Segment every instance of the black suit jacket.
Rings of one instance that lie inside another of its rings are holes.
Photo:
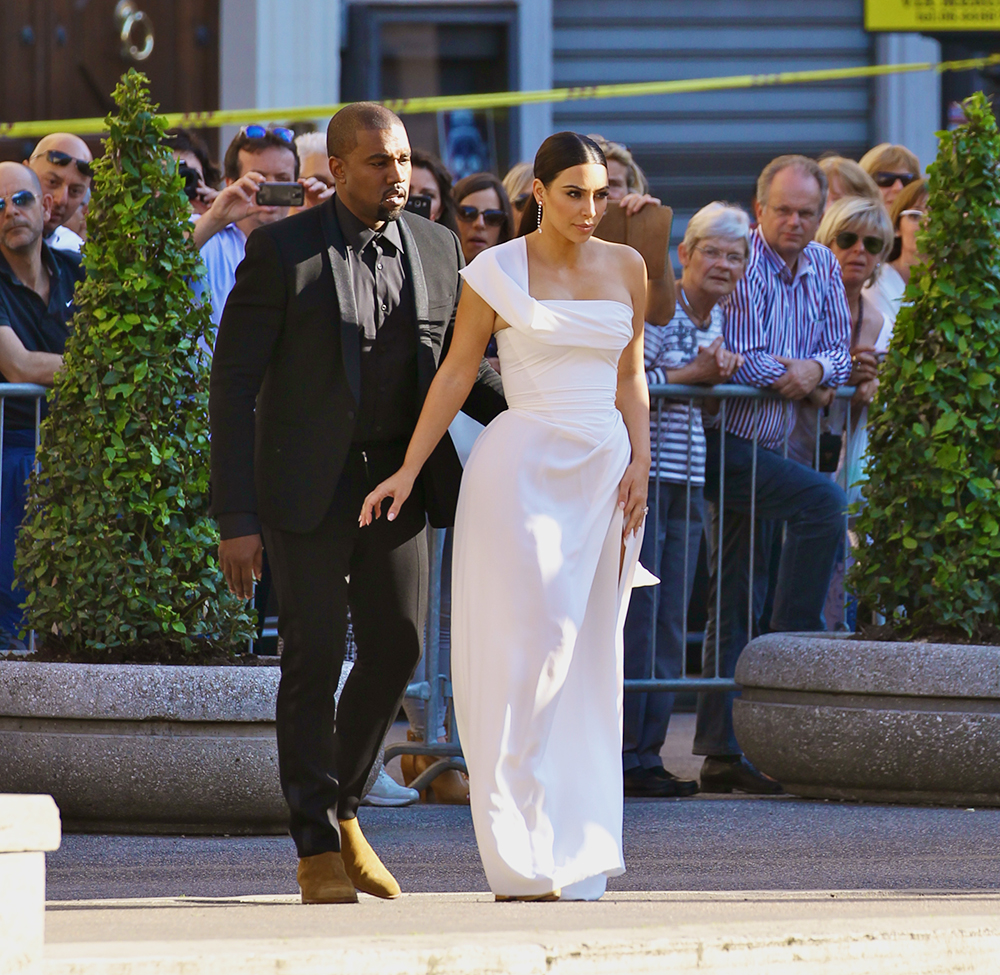
[[[219,521],[224,537],[254,533],[262,522],[277,530],[305,533],[317,528],[330,505],[351,444],[360,396],[360,335],[346,248],[332,200],[252,232],[222,317],[212,361],[210,393],[212,513]],[[461,284],[458,272],[464,262],[454,233],[420,216],[403,213],[399,225],[419,335],[417,363],[420,405],[450,342]],[[430,522],[438,528],[452,524],[462,467],[447,433],[424,466],[420,479]],[[463,411],[486,424],[505,408],[500,379],[484,359]]]

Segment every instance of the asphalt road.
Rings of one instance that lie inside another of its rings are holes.
[[[684,800],[626,800],[624,837],[627,873],[609,883],[610,890],[935,890],[997,890],[1000,886],[1000,809],[972,810],[805,801],[789,798],[696,798]],[[47,896],[50,900],[179,896],[236,896],[295,893],[295,850],[288,837],[184,837],[65,835],[60,850],[48,855]],[[362,809],[362,824],[373,845],[407,892],[487,891],[467,807],[418,806],[400,809]]]

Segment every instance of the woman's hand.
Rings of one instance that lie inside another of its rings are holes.
[[[620,199],[619,203],[629,216],[633,216],[649,205],[660,206],[662,201],[648,194],[643,194],[635,192],[630,192]]]
[[[629,533],[636,534],[645,517],[650,467],[649,461],[633,461],[628,466],[620,484],[618,501],[619,507],[623,512],[624,518],[623,537],[627,537]]]
[[[857,384],[855,393],[851,400],[852,406],[857,407],[863,407],[868,405],[872,402],[879,387],[879,380],[875,378],[864,382]]]
[[[879,363],[874,348],[869,346],[859,347],[852,349],[852,371],[846,385],[857,386],[875,379],[877,375]]]
[[[805,401],[820,409],[824,409],[832,404],[835,398],[835,390],[832,388],[817,386],[805,397]]]
[[[382,482],[371,492],[364,499],[359,519],[359,525],[364,528],[380,516],[382,502],[390,496],[393,500],[386,517],[389,522],[395,520],[403,504],[411,493],[416,476],[411,474],[401,467],[398,471]]]

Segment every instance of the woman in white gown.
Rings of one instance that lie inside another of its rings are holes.
[[[473,820],[487,878],[498,900],[596,899],[604,893],[607,878],[625,872],[622,850],[622,629],[639,546],[650,464],[647,388],[643,372],[642,339],[646,271],[636,250],[591,238],[607,204],[607,169],[598,145],[575,133],[559,133],[546,140],[535,159],[533,191],[517,239],[482,252],[467,268],[451,348],[429,391],[402,468],[367,497],[360,519],[366,525],[390,496],[389,519],[398,511],[425,461],[471,389],[487,340],[496,331],[508,408],[478,439],[465,468],[456,518],[453,576],[452,659],[456,717],[469,773]]]

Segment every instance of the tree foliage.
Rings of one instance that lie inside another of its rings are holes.
[[[998,409],[1000,354],[1000,137],[988,100],[980,93],[963,102],[967,123],[952,132],[941,132],[938,158],[929,168],[929,209],[919,243],[926,264],[914,268],[880,377],[881,386],[871,419],[866,504],[857,521],[860,550],[851,580],[862,607],[878,610],[903,638],[954,636],[989,643],[997,637],[1000,580],[1000,413]]]
[[[208,307],[196,299],[189,283],[203,274],[197,249],[189,237],[189,205],[173,157],[163,143],[165,124],[149,101],[147,78],[130,69],[114,92],[119,115],[108,117],[104,156],[97,161],[83,262],[88,276],[75,292],[77,311],[66,347],[64,366],[56,376],[49,415],[41,427],[40,472],[32,477],[28,507],[18,542],[18,577],[27,590],[26,625],[38,630],[47,646],[80,660],[169,657],[242,649],[252,632],[249,616],[226,587],[214,557],[219,537],[208,515],[208,357],[196,344],[210,324]]]

